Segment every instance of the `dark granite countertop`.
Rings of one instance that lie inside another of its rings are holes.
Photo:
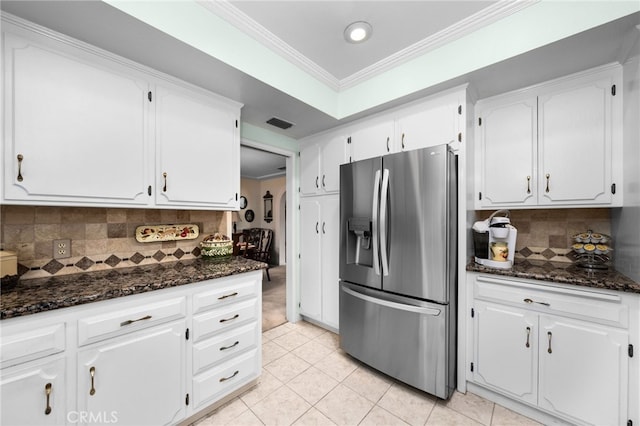
[[[5,319],[120,297],[188,284],[266,268],[266,264],[241,257],[229,257],[217,259],[196,259],[104,271],[25,280],[21,280],[12,288],[7,290],[3,289],[0,295],[0,319]]]
[[[620,291],[640,294],[640,284],[612,269],[591,271],[577,266],[572,263],[564,263],[534,260],[517,261],[511,269],[495,269],[480,265],[472,261],[467,264],[466,271],[485,273],[518,278],[531,279],[578,286]]]

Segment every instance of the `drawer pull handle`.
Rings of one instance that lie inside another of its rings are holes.
[[[551,344],[552,340],[552,332],[549,331],[547,334],[548,336],[548,349],[547,351],[550,355],[552,352]]]
[[[550,303],[545,302],[541,302],[535,301],[529,298],[525,298],[523,301],[528,304],[532,304],[534,303],[549,307],[550,305]]]
[[[95,371],[96,371],[95,367],[92,366],[89,371],[90,372],[91,380],[91,388],[89,392],[90,395],[94,395],[96,393],[94,381],[95,375]]]
[[[45,412],[44,410],[45,415],[49,415],[51,413],[52,409],[51,405],[50,404],[50,397],[52,390],[52,384],[48,382],[45,386],[46,401],[46,405]]]
[[[525,347],[528,348],[530,347],[530,337],[531,329],[530,327],[526,327],[526,334],[527,334]]]
[[[239,341],[236,341],[235,343],[229,346],[223,347],[220,348],[220,351],[222,351],[230,349],[238,345],[239,343]]]
[[[226,322],[231,321],[238,318],[239,316],[239,314],[235,314],[233,317],[224,319],[222,319],[218,322],[222,323]]]
[[[120,323],[120,326],[126,326],[131,324],[135,322],[151,319],[153,317],[150,315],[146,315],[146,316],[133,320],[127,320],[123,322]]]
[[[228,377],[224,377],[219,379],[219,382],[224,382],[233,378],[238,374],[239,374],[239,370],[236,370],[232,375]]]
[[[23,181],[23,177],[21,173],[21,165],[24,158],[22,154],[18,154],[17,156],[18,164],[18,171],[17,180],[18,182],[22,182]]]
[[[218,297],[218,300],[222,300],[230,297],[237,296],[238,294],[238,292],[234,292],[234,293],[229,294]]]

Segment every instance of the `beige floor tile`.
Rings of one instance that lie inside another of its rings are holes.
[[[281,336],[272,339],[272,343],[273,342],[279,345],[285,349],[291,351],[304,344],[311,340],[310,338],[294,330]]]
[[[261,375],[258,380],[258,384],[249,390],[240,395],[241,400],[250,408],[280,387],[284,384],[263,368]]]
[[[361,365],[346,378],[343,382],[343,384],[355,391],[369,400],[375,403],[379,401],[381,397],[385,394],[392,384],[392,381],[388,378],[372,369]]]
[[[344,385],[340,384],[314,406],[335,423],[340,426],[344,425],[347,426],[356,425],[364,418],[374,405],[373,403],[358,394]]]
[[[291,329],[310,338],[314,338],[326,332],[326,330],[322,328],[308,322],[304,321],[300,321],[291,324]]]
[[[283,335],[291,331],[289,324],[290,323],[286,323],[284,324],[262,333],[263,339],[263,340],[267,341]]]
[[[341,352],[336,351],[315,364],[316,367],[336,380],[341,381],[348,377],[358,366],[358,363],[345,354]]]
[[[470,392],[463,394],[456,391],[444,405],[449,408],[475,420],[484,425],[490,425],[493,411],[494,403],[474,394]]]
[[[335,423],[333,422],[319,411],[313,407],[310,409],[294,423],[293,426],[335,426]]]
[[[249,409],[244,412],[230,423],[230,425],[237,426],[262,426],[265,424]]]
[[[339,348],[339,336],[334,333],[327,331],[317,336],[314,340],[324,345],[331,349],[335,350]]]
[[[436,404],[435,399],[426,394],[395,382],[380,400],[378,405],[412,425],[424,425],[430,414]]]
[[[236,424],[235,421],[238,417],[248,410],[247,405],[238,398],[234,398],[234,399],[216,410],[209,416],[196,423],[196,426],[210,426],[219,425]]]
[[[296,348],[291,352],[313,365],[314,364],[322,360],[335,351],[321,344],[314,340],[312,340]]]
[[[380,425],[389,426],[407,426],[408,424],[400,419],[389,412],[378,406],[374,406],[373,408],[367,415],[359,425],[360,426],[382,426]]]
[[[287,354],[289,352],[281,346],[271,341],[262,344],[262,364],[263,366],[267,365],[273,361]]]
[[[291,353],[288,353],[282,357],[277,359],[264,367],[268,371],[272,374],[279,380],[285,383],[289,381],[310,367],[310,364],[295,355]]]
[[[479,426],[480,423],[458,412],[438,404],[434,408],[425,426]]]
[[[287,383],[288,386],[312,405],[316,403],[326,395],[330,391],[338,385],[338,381],[330,377],[315,367],[310,367]]]
[[[519,414],[497,404],[495,404],[491,425],[500,426],[511,426],[515,425],[522,426],[537,426],[541,424],[534,420]]]
[[[301,397],[288,387],[282,386],[251,408],[254,414],[267,426],[274,425],[290,425],[305,413],[311,406]]]

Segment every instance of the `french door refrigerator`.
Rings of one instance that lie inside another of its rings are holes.
[[[456,348],[456,322],[457,174],[457,158],[446,144],[433,147],[398,153],[342,165],[340,171],[340,266],[339,327],[341,348],[355,358],[403,382],[446,400],[455,388]]]

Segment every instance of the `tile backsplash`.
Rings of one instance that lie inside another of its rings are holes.
[[[32,206],[11,206],[3,205],[1,209],[0,241],[4,249],[18,253],[19,273],[25,278],[33,278],[134,266],[199,257],[199,243],[205,236],[217,232],[226,233],[226,213],[219,211],[139,209],[116,208],[91,208]],[[199,239],[190,240],[144,243],[137,242],[134,235],[138,225],[181,224],[193,223],[200,227]],[[53,259],[53,241],[58,239],[71,239],[71,258]]]
[[[570,247],[572,243],[571,237],[576,234],[590,230],[611,236],[611,211],[607,208],[576,208],[574,209],[548,209],[510,210],[511,223],[518,230],[516,246],[516,259],[528,259],[547,260],[563,262],[572,262],[566,255],[571,251]],[[476,211],[476,220],[483,220],[489,217],[494,211]]]

